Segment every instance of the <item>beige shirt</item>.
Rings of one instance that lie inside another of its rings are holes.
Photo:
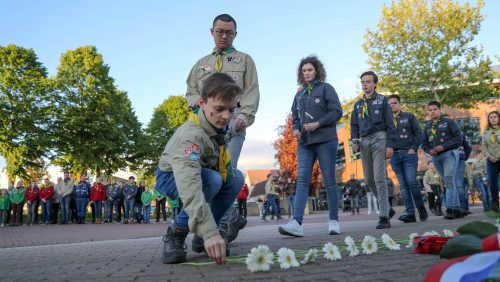
[[[255,64],[250,56],[242,52],[236,50],[223,56],[223,66],[221,72],[230,75],[235,81],[244,91],[239,102],[240,106],[239,111],[235,117],[244,121],[247,127],[253,124],[255,119],[255,115],[258,109],[260,96],[259,92],[258,79]],[[187,87],[186,98],[190,107],[195,107],[197,98],[200,97],[203,82],[210,74],[215,73],[215,66],[217,59],[216,55],[209,54],[197,61],[191,70],[187,80]]]
[[[424,176],[423,183],[425,186],[436,185],[443,186],[441,178],[437,172],[438,171],[434,171],[434,172],[429,169],[430,170],[427,170]]]
[[[202,168],[208,168],[217,170],[218,166],[219,150],[219,145],[214,138],[222,138],[207,121],[202,109],[198,113],[200,125],[192,121],[188,121],[178,128],[169,141],[160,157],[159,166],[160,170],[164,172],[173,172],[179,195],[184,205],[184,209],[189,217],[188,223],[190,230],[205,240],[214,235],[220,234],[211,212],[210,206],[206,201],[202,189],[202,183],[201,174]]]
[[[482,141],[483,153],[484,158],[487,159],[491,156],[495,156],[497,160],[500,160],[500,130],[497,130],[495,134],[497,142],[494,145],[491,141],[491,136],[494,132],[490,129],[486,129],[483,135]]]
[[[275,185],[272,181],[272,176],[271,179],[270,177],[266,183],[265,190],[267,195],[268,194],[275,195],[279,195],[277,191],[277,189]]]

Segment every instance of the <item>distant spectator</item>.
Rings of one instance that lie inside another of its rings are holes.
[[[101,224],[102,222],[102,207],[103,203],[106,199],[106,189],[104,185],[102,184],[102,180],[100,177],[97,182],[93,186],[90,193],[90,200],[93,202],[95,210],[95,223],[97,224]]]
[[[20,181],[16,184],[16,188],[11,191],[10,198],[13,213],[12,217],[13,216],[11,225],[18,226],[22,224],[22,219],[23,209],[24,203],[25,189],[22,182]]]
[[[294,201],[296,190],[296,185],[295,181],[290,178],[288,178],[287,183],[285,189],[287,202],[288,210],[288,219],[290,219],[293,214],[294,210]]]
[[[179,214],[180,210],[180,197],[178,197],[174,200],[170,199],[170,198],[168,199],[171,212],[171,219],[173,223]]]
[[[152,192],[149,191],[149,187],[148,186],[144,186],[144,191],[141,195],[141,200],[143,208],[142,212],[143,214],[143,221],[145,224],[149,224],[150,222],[151,203],[153,196]]]
[[[386,181],[387,183],[388,194],[389,204],[392,209],[393,206],[395,193],[394,195],[394,184],[392,180],[388,176]]]
[[[51,220],[51,216],[53,199],[55,193],[54,184],[47,178],[45,178],[41,188],[40,191],[40,197],[42,208],[42,223],[47,225],[49,224]]]
[[[85,224],[86,220],[87,206],[90,195],[91,186],[90,185],[87,181],[85,175],[82,175],[79,182],[78,183],[75,188],[75,195],[77,207],[78,219],[77,224]]]
[[[28,215],[27,218],[27,223],[25,224],[32,225],[37,224],[38,218],[39,196],[40,190],[38,187],[37,182],[33,180],[31,183],[31,186],[26,189],[25,197],[25,201],[27,204]]]
[[[115,181],[113,180],[108,179],[105,186],[106,192],[106,199],[104,203],[104,224],[111,223],[113,222],[113,207],[114,199],[116,196],[117,191],[118,193],[118,188]]]
[[[247,184],[245,183],[242,188],[240,192],[237,197],[238,207],[239,214],[245,218],[247,217],[247,200],[249,192]]]
[[[2,188],[1,190],[0,188],[0,227],[4,227],[6,222],[7,212],[9,211],[10,207],[10,199],[6,189]]]
[[[488,125],[483,135],[482,142],[484,156],[486,160],[486,164],[488,184],[490,186],[491,196],[491,210],[492,210],[498,213],[499,211],[499,184],[500,162],[500,113],[497,111],[493,111],[488,114]]]
[[[124,187],[123,191],[124,198],[125,214],[123,223],[125,224],[129,223],[129,221],[134,224],[134,215],[135,197],[137,193],[138,188],[135,181],[135,177],[130,175],[129,179],[129,183]]]
[[[155,223],[159,223],[160,215],[160,210],[162,213],[163,221],[165,224],[167,220],[166,217],[166,197],[157,191],[156,186],[153,192],[153,196],[156,202],[155,203],[155,211],[156,219]]]
[[[427,164],[429,168],[425,173],[423,182],[425,186],[429,186],[434,193],[428,195],[434,198],[429,198],[429,202],[433,202],[433,209],[430,211],[434,214],[438,216],[443,216],[441,205],[442,205],[442,198],[441,193],[443,185],[442,179],[438,173],[435,169],[432,161]]]
[[[484,181],[483,178],[486,179],[486,162],[483,158],[483,154],[479,154],[476,157],[476,161],[472,165],[471,172],[472,176],[469,182],[474,181],[475,185],[480,192],[483,208],[485,212],[489,211],[491,208],[491,194],[489,185],[484,185]]]
[[[58,188],[60,197],[61,197],[60,201],[61,207],[61,224],[68,224],[71,220],[70,206],[73,195],[74,185],[75,180],[70,178],[69,172],[65,171],[63,181]]]
[[[347,184],[349,187],[349,191],[350,203],[352,215],[358,214],[359,216],[360,212],[359,201],[360,199],[358,195],[358,191],[361,190],[361,186],[359,181],[356,179],[354,174],[351,174],[349,180]]]
[[[141,180],[138,187],[136,196],[135,197],[135,220],[139,223],[141,223],[143,219],[143,211],[142,194],[145,190],[145,181],[143,180]]]
[[[54,184],[54,195],[52,199],[52,207],[51,211],[50,224],[57,224],[58,220],[58,216],[60,208],[60,189],[59,187],[62,183],[62,177],[58,177],[56,182],[58,183]]]

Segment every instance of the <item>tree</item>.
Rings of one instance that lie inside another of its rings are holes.
[[[47,127],[53,108],[51,104],[51,94],[50,85],[45,67],[39,61],[33,49],[28,49],[11,44],[5,47],[0,45],[0,154],[7,160],[6,172],[10,183],[18,176],[26,180],[30,178],[26,170],[27,167],[38,168],[40,159],[48,154],[48,136]]]
[[[402,0],[397,2],[393,1],[391,7],[383,6],[382,17],[376,30],[368,30],[364,37],[365,41],[363,48],[369,56],[368,62],[372,67],[382,78],[382,87],[393,93],[397,93],[408,103],[418,105],[430,100],[436,100],[452,107],[468,108],[472,107],[478,102],[483,102],[493,95],[492,76],[490,69],[491,61],[482,55],[482,48],[474,45],[473,41],[480,29],[481,22],[485,18],[480,12],[484,5],[483,1],[479,0],[476,7],[471,7],[469,3],[460,4],[451,0]]]
[[[278,138],[274,141],[273,146],[276,151],[275,158],[279,165],[283,175],[289,176],[293,179],[297,179],[297,157],[298,141],[293,135],[292,122],[292,118],[291,114],[289,114],[284,125],[278,127]],[[314,163],[311,181],[311,187],[315,189],[319,188],[321,185],[318,180],[320,172],[317,162]]]
[[[56,78],[56,82],[58,93],[58,114],[53,126],[56,148],[56,154],[55,163],[77,175],[84,174],[89,170],[99,175],[103,172],[108,175],[120,169],[137,166],[138,159],[144,152],[144,137],[141,131],[141,126],[132,108],[126,92],[118,90],[109,74],[109,68],[104,62],[102,57],[94,46],[85,46],[65,52],[61,57]]]
[[[161,103],[154,111],[152,119],[148,124],[145,131],[149,139],[150,148],[148,151],[149,153],[142,169],[142,173],[146,178],[154,175],[155,170],[158,165],[158,160],[168,141],[178,127],[182,125],[188,118],[190,111],[188,107],[186,99],[182,96],[170,96]]]

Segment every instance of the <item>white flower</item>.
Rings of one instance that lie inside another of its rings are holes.
[[[366,235],[362,243],[363,253],[369,255],[377,252],[378,248],[376,240],[374,237]]]
[[[251,249],[251,253],[247,254],[246,263],[248,268],[251,272],[264,271],[269,271],[271,263],[273,265],[273,253],[270,251],[268,246],[264,245],[260,245]]]
[[[397,244],[389,235],[384,233],[382,236],[382,238],[383,242],[388,249],[393,250],[399,250],[401,249],[400,244]]]
[[[292,249],[284,248],[284,247],[279,249],[277,253],[279,257],[278,256],[278,261],[280,264],[281,269],[287,269],[300,266],[299,265],[299,264]]]
[[[317,249],[309,249],[308,253],[305,255],[304,260],[301,261],[302,264],[305,264],[310,262],[314,262],[317,256]]]
[[[429,231],[424,233],[422,236],[440,236],[439,233],[433,230],[434,231]]]
[[[454,233],[450,230],[449,229],[445,229],[443,231],[444,233],[444,237],[454,237]]]
[[[410,248],[414,246],[414,244],[413,243],[415,238],[418,237],[418,233],[411,233],[409,236],[409,243],[406,247],[406,248]]]
[[[324,254],[324,258],[328,259],[329,260],[340,260],[341,258],[341,254],[337,246],[329,242],[325,244],[322,250],[323,250]]]
[[[346,236],[348,237],[345,237],[344,241],[347,246],[347,250],[350,252],[349,256],[352,257],[359,255],[359,250],[356,246],[354,241],[351,236]]]

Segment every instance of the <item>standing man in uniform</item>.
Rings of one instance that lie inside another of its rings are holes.
[[[353,143],[352,148],[354,153],[361,149],[361,154],[364,176],[368,187],[377,194],[380,211],[379,223],[376,227],[378,229],[391,228],[390,220],[394,215],[396,211],[389,207],[387,183],[386,178],[386,159],[392,158],[395,139],[395,128],[393,123],[392,112],[386,97],[376,92],[378,77],[373,71],[367,71],[360,76],[362,88],[364,95],[355,103],[351,118],[351,136]]]
[[[397,177],[400,185],[400,191],[405,207],[406,213],[398,218],[405,223],[409,223],[416,222],[415,211],[415,206],[417,207],[420,221],[424,221],[428,219],[428,214],[425,208],[423,199],[419,185],[416,179],[418,163],[418,158],[417,151],[422,142],[422,133],[418,121],[414,115],[408,112],[401,111],[400,96],[395,94],[388,97],[388,102],[392,110],[393,122],[396,129],[396,141],[393,150],[394,152],[390,162],[391,166]]]
[[[245,137],[246,133],[246,128],[253,124],[259,103],[259,91],[257,74],[255,65],[252,58],[248,55],[235,49],[233,42],[237,34],[237,25],[235,19],[227,14],[222,14],[214,18],[212,27],[210,31],[215,43],[215,47],[210,54],[198,60],[191,70],[187,80],[187,89],[186,98],[191,109],[196,111],[198,103],[200,99],[200,95],[204,80],[213,73],[220,72],[230,75],[233,79],[244,91],[233,116],[226,138],[229,142],[229,148],[233,169],[236,170],[238,161]],[[232,204],[220,222],[219,229],[227,235],[226,239],[230,242],[236,238],[240,229],[244,228],[246,224],[246,219],[240,215],[234,205]],[[201,244],[200,238],[194,237],[193,243],[197,242]]]

